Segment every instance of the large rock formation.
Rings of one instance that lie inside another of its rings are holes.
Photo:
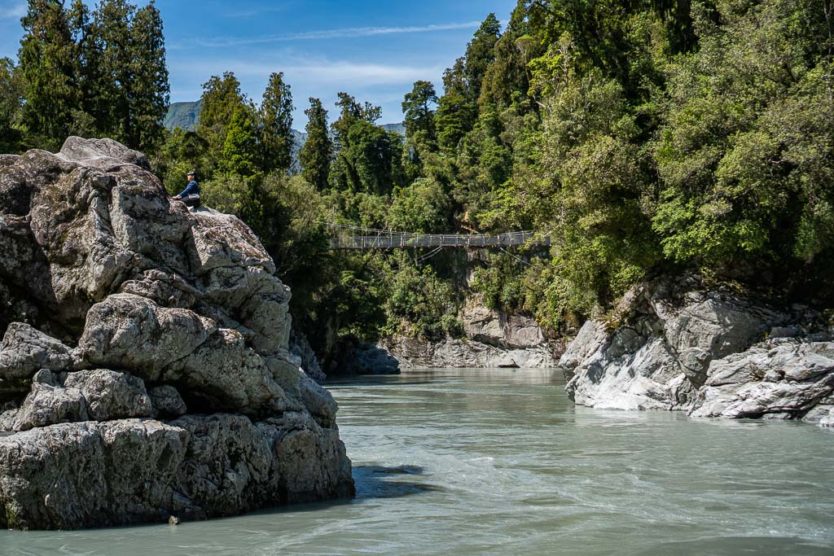
[[[383,352],[398,360],[401,367],[497,368],[501,367],[538,368],[554,367],[557,363],[554,353],[559,350],[547,340],[543,331],[532,318],[519,315],[511,315],[486,307],[477,295],[466,302],[458,317],[463,325],[464,338],[446,338],[436,343],[422,338],[398,336],[385,339],[381,347]]]
[[[290,502],[352,496],[351,466],[335,425],[336,405],[331,395],[299,368],[300,357],[289,355],[289,290],[274,275],[275,265],[251,230],[236,218],[207,209],[189,210],[179,202],[170,202],[143,155],[110,140],[87,140],[71,137],[57,154],[34,150],[20,156],[0,155],[0,400],[0,528],[72,528],[223,515]]]
[[[597,408],[685,410],[699,417],[768,418],[802,419],[823,425],[834,424],[834,344],[831,333],[815,312],[803,307],[778,310],[749,296],[726,290],[708,290],[695,277],[679,280],[662,280],[636,287],[627,294],[608,323],[588,320],[560,359],[569,379],[567,390],[576,403]]]

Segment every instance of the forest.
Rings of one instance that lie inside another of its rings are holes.
[[[306,102],[306,138],[295,169],[292,158],[294,96],[278,67],[260,99],[247,98],[233,72],[210,77],[203,86],[202,110],[196,131],[166,131],[162,124],[169,96],[162,21],[153,1],[141,9],[125,0],[103,0],[91,11],[82,1],[30,0],[17,60],[0,60],[0,153],[59,148],[67,135],[108,136],[146,153],[169,193],[181,190],[186,170],[198,168],[206,206],[238,215],[255,230],[275,260],[280,278],[293,288],[293,320],[325,356],[339,341],[401,334],[435,339],[461,334],[457,311],[468,296],[479,295],[489,307],[531,315],[553,337],[569,334],[589,316],[605,316],[632,285],[655,275],[695,271],[706,280],[751,289],[787,302],[800,301],[831,308],[834,299],[834,23],[832,0],[521,0],[503,23],[490,13],[439,84],[419,80],[403,98],[405,137],[379,127],[380,108],[342,91],[332,108],[313,97]],[[502,232],[527,229],[550,238],[551,247],[475,253],[349,252],[329,250],[331,224],[417,232]]]

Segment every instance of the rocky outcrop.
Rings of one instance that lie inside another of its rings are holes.
[[[318,383],[322,383],[326,380],[326,376],[320,365],[318,358],[305,335],[294,328],[291,332],[289,350],[291,356],[295,358],[294,360],[305,372],[309,376]]]
[[[466,338],[446,338],[438,342],[432,342],[423,338],[413,338],[401,336],[384,339],[381,347],[399,362],[400,366],[404,368],[426,367],[435,368],[543,368],[556,366],[556,361],[547,345],[524,349],[505,349]]]
[[[684,410],[697,417],[801,418],[822,424],[830,423],[828,402],[834,389],[834,342],[815,312],[803,307],[779,310],[750,297],[727,290],[708,290],[694,277],[675,281],[667,279],[637,286],[627,294],[613,315],[614,324],[591,320],[587,321],[560,360],[569,380],[567,390],[576,403],[597,408]]]
[[[274,275],[275,265],[251,230],[234,217],[206,209],[188,210],[183,204],[170,201],[142,155],[113,141],[69,138],[59,154],[37,151],[0,159],[0,415],[0,526],[15,528],[72,528],[228,515],[289,502],[352,496],[351,466],[335,425],[336,404],[331,395],[300,369],[301,358],[290,354],[289,290]]]
[[[374,375],[397,374],[401,373],[400,360],[396,357],[383,345],[361,342],[355,343],[346,341],[341,347],[342,352],[340,358],[342,362],[338,370],[340,374],[355,375]]]
[[[489,308],[476,296],[468,300],[459,316],[463,326],[464,338],[445,338],[439,341],[401,336],[396,336],[384,339],[379,348],[397,360],[402,368],[422,367],[445,368],[543,368],[554,367],[557,363],[556,356],[557,346],[548,341],[543,331],[532,318],[521,315],[511,315]]]

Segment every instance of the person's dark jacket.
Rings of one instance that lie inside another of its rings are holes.
[[[198,196],[200,193],[200,188],[198,182],[195,180],[191,180],[187,185],[185,189],[177,196],[183,198],[189,195],[197,194]]]

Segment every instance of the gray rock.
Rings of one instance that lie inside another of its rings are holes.
[[[508,315],[501,311],[487,308],[480,298],[476,297],[469,300],[461,312],[460,319],[463,324],[465,335],[472,340],[497,347],[516,349],[534,348],[546,344],[546,339],[542,330],[533,319],[522,315]]]
[[[802,420],[805,422],[818,425],[822,427],[834,428],[834,395],[830,395],[820,399],[816,406],[806,413]]]
[[[439,342],[431,342],[423,338],[410,338],[397,336],[383,340],[382,347],[398,361],[401,367],[408,368],[418,367],[441,368],[495,368],[499,367],[542,368],[554,367],[556,363],[547,346],[525,349],[504,349],[472,340],[447,338]]]
[[[339,440],[334,399],[307,376],[287,350],[291,326],[288,306],[291,291],[274,276],[275,265],[258,239],[240,219],[205,208],[194,212],[169,199],[159,180],[150,173],[146,157],[115,142],[72,137],[58,154],[35,150],[0,161],[0,329],[7,337],[0,349],[0,508],[0,527],[61,528],[166,520],[173,513],[185,518],[227,515],[295,500],[351,495],[350,463]],[[178,418],[178,427],[147,419],[151,417]],[[245,415],[261,420],[255,425]]]
[[[11,429],[18,431],[25,431],[37,427],[43,427],[59,423],[85,421],[89,419],[88,408],[86,401],[81,391],[76,388],[65,388],[40,382],[34,382],[30,393],[27,397],[18,411]]]
[[[58,371],[70,369],[73,365],[73,359],[71,349],[59,341],[37,330],[28,324],[20,323],[11,323],[7,329],[0,345],[0,380],[7,381],[17,381],[29,379],[40,369],[48,369]]]
[[[123,420],[100,423],[92,422],[54,425],[0,438],[0,506],[5,507],[5,512],[0,512],[0,526],[21,529],[71,529],[86,526],[113,525],[146,521],[162,521],[172,506],[173,488],[184,459],[188,436],[186,430],[154,421]]]
[[[232,515],[282,502],[303,501],[352,496],[353,488],[349,464],[335,430],[323,429],[305,413],[292,413],[254,424],[247,417],[233,415],[187,416],[167,424],[156,421],[134,419],[54,425],[0,438],[0,507],[0,526],[15,528],[71,529],[95,525],[117,525],[149,521],[163,523],[172,515],[185,519]]]
[[[800,417],[834,390],[834,342],[820,342],[810,343],[788,340],[758,344],[748,350],[711,362],[705,387],[699,393],[698,407],[691,413],[694,417],[760,417],[770,414],[778,414]]]
[[[834,343],[813,341],[809,338],[787,339],[805,329],[803,323],[789,322],[794,317],[788,312],[778,311],[736,294],[698,289],[697,281],[683,280],[675,284],[666,280],[634,287],[615,312],[620,325],[608,330],[601,322],[587,321],[560,360],[569,379],[566,389],[576,403],[599,408],[685,410],[698,417],[744,417],[801,418],[831,393],[834,383]],[[821,410],[811,418],[820,421],[828,418],[828,413]],[[768,331],[775,339],[763,340]],[[810,319],[805,309],[803,319]]]
[[[18,411],[20,411],[16,408],[0,411],[0,432],[10,432],[14,430],[14,424],[16,420]]]
[[[187,392],[189,397],[199,400],[202,409],[213,411],[238,411],[251,415],[263,415],[287,410],[292,404],[281,387],[275,380],[265,360],[254,349],[248,348],[241,333],[228,329],[220,329],[206,342],[185,358],[175,362],[166,368],[162,378],[164,382],[178,386],[182,392]],[[291,372],[300,379],[304,373],[295,365]]]
[[[144,154],[130,149],[114,140],[106,138],[100,139],[87,139],[70,135],[65,141],[58,155],[62,159],[80,164],[86,167],[96,168],[108,171],[128,164],[138,166],[146,170],[151,168]]]
[[[186,404],[177,390],[173,386],[167,385],[162,385],[151,388],[148,393],[152,403],[154,411],[154,417],[171,418],[179,417],[187,413],[187,408]]]
[[[358,375],[367,374],[398,374],[400,371],[400,359],[393,355],[388,346],[365,343],[361,343],[353,346],[350,353],[347,357],[347,364],[341,369],[341,373]]]
[[[69,373],[64,383],[65,389],[79,389],[87,404],[89,417],[94,420],[103,421],[134,417],[150,417],[153,412],[151,401],[142,380],[129,374],[103,369]]]
[[[294,329],[293,329],[290,337],[289,350],[290,354],[297,358],[297,366],[300,366],[308,376],[317,382],[322,383],[326,380],[326,376],[321,368],[317,357],[304,334]]]
[[[190,355],[218,329],[213,321],[186,309],[172,309],[159,306],[149,299],[130,294],[113,294],[89,310],[84,331],[79,341],[79,352],[89,365],[126,368],[148,381],[158,381],[163,370],[172,363]]]
[[[431,368],[545,368],[557,366],[554,356],[555,345],[548,342],[543,331],[532,318],[521,315],[512,315],[486,307],[479,295],[467,300],[459,315],[465,334],[463,338],[445,338],[439,341],[401,336],[395,336],[383,339],[379,346],[361,347],[343,366],[342,372],[361,374],[372,372],[376,369],[382,369],[386,372],[394,372],[400,368],[426,367]]]

